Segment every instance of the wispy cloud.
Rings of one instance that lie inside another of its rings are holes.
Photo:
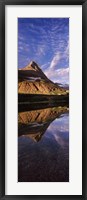
[[[69,48],[69,44],[68,44],[64,52],[65,53],[60,54],[62,53],[58,52],[53,56],[52,62],[51,60],[49,67],[44,71],[48,78],[55,82],[59,82],[64,84],[65,83],[69,83],[69,66],[65,67],[65,66],[60,67],[60,63],[62,59],[63,59],[67,60],[69,56],[68,54]]]
[[[55,82],[59,82],[63,84],[68,83],[69,83],[69,67],[65,68],[63,68],[55,70],[51,70],[49,67],[46,71],[45,69],[45,74],[46,74],[48,78]]]
[[[36,61],[50,79],[58,82],[59,78],[62,82],[64,82],[64,78],[63,78],[65,75],[65,81],[68,81],[68,77],[69,77],[67,70],[69,66],[69,22],[68,18],[20,18],[18,22],[18,62],[19,67],[25,66],[29,61],[34,60]],[[57,70],[61,69],[61,73]],[[65,67],[67,69],[64,71]]]
[[[58,63],[61,58],[60,52],[57,52],[54,56],[52,60],[50,65],[50,69],[54,69],[54,68]]]
[[[69,61],[69,42],[68,40],[67,45],[64,52],[64,57],[68,63]]]
[[[50,62],[48,62],[46,63],[42,65],[41,64],[41,69],[44,71],[49,68]]]

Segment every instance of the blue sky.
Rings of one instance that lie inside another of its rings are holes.
[[[30,61],[34,61],[40,66],[43,71],[52,81],[56,82],[65,83],[69,83],[69,18],[18,18],[18,68],[20,68],[24,67],[30,63]]]

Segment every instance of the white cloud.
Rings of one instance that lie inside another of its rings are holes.
[[[57,74],[63,76],[65,75],[68,75],[69,73],[69,67],[67,68],[62,68],[58,70],[55,71],[59,73]]]
[[[56,70],[48,68],[49,69],[45,70],[45,73],[47,77],[55,82],[59,82],[63,84],[68,83],[69,83],[69,67],[65,68],[57,69],[58,70],[54,69]]]
[[[47,77],[53,81],[55,82],[59,82],[63,84],[68,83],[69,83],[69,67],[65,68],[63,67],[58,69],[58,67],[56,70],[56,65],[57,67],[59,63],[62,58],[67,57],[68,57],[68,52],[69,46],[68,44],[65,50],[63,55],[58,51],[54,56],[51,62],[49,67],[45,70],[44,71]]]
[[[53,69],[58,63],[61,58],[60,52],[57,52],[54,56],[52,60],[50,65],[50,69]]]
[[[67,45],[64,52],[63,57],[67,62],[69,59],[69,42],[68,40]]]
[[[68,66],[69,60],[69,41],[68,24],[64,24],[66,23],[62,22],[62,19],[58,21],[58,19],[54,20],[55,19],[51,19],[48,21],[47,19],[43,19],[42,22],[38,19],[34,19],[34,21],[31,21],[30,19],[29,23],[25,23],[21,25],[23,28],[19,29],[19,35],[18,33],[19,41],[18,49],[20,60],[19,62],[21,66],[22,66],[24,62],[26,66],[27,61],[25,61],[25,57],[29,57],[29,59],[28,64],[30,60],[35,60],[38,64],[39,62],[42,69],[48,77],[50,79],[55,82],[66,83],[68,83],[69,75],[69,70]],[[60,69],[61,65],[63,67]],[[25,55],[24,59],[23,56],[23,55]],[[52,60],[49,59],[52,58]],[[35,34],[35,38],[34,36]]]
[[[45,70],[46,67],[46,70],[49,66],[50,62],[48,62],[46,63],[42,65],[41,64],[41,69],[44,70]]]
[[[43,45],[39,44],[38,46],[36,55],[38,56],[45,55],[45,45]]]

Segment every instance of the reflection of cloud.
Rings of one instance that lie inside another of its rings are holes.
[[[53,130],[53,132],[59,131],[62,132],[68,132],[69,130],[69,117],[64,115],[64,116],[57,119],[53,122],[52,122],[48,128],[48,130],[51,130],[49,131]],[[54,125],[55,123],[55,127]]]
[[[62,117],[55,120],[51,123],[47,130],[48,133],[49,131],[49,135],[47,132],[46,137],[50,137],[55,139],[55,140],[62,148],[66,148],[68,144],[69,134],[69,119],[68,115],[69,114],[65,115]]]
[[[68,143],[69,137],[69,133],[67,129],[66,132],[62,131],[59,130],[57,126],[55,130],[54,126],[49,125],[52,126],[47,129],[47,134],[44,135],[48,138],[52,138],[53,141],[53,139],[63,148],[68,148],[66,147],[70,144]],[[49,135],[48,133],[49,131]]]
[[[48,130],[52,131],[53,128],[53,132],[59,131],[62,132],[68,132],[69,131],[69,127],[68,124],[64,125],[59,125],[57,126],[56,124],[54,129],[54,125],[51,124],[48,128]]]
[[[57,134],[56,134],[54,134],[54,137],[57,143],[60,144],[61,148],[62,147],[66,146],[66,142],[63,137],[62,139],[62,136]]]

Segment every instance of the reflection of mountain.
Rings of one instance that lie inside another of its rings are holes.
[[[57,95],[62,95],[60,94],[66,95],[67,93],[66,89],[61,87],[58,85],[54,83],[50,80],[47,77],[40,68],[33,60],[29,65],[19,70],[18,71],[18,93],[25,94],[40,94]]]
[[[62,107],[61,106],[59,107],[47,108],[45,109],[37,110],[26,112],[22,112],[18,114],[18,123],[19,123],[18,127],[19,131],[18,129],[18,134],[19,136],[23,135],[27,135],[26,136],[31,138],[35,141],[39,141],[52,121],[56,119],[56,118],[60,118],[62,114],[66,113],[67,111],[68,113],[68,108],[66,106]]]

